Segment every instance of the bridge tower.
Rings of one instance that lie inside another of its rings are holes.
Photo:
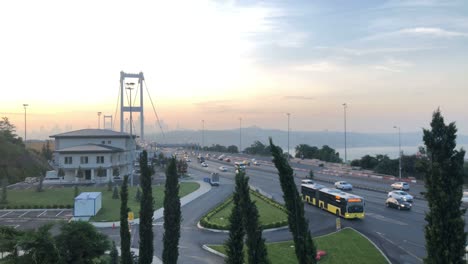
[[[143,99],[143,86],[144,76],[142,72],[137,73],[139,74],[130,73],[126,73],[122,71],[120,73],[120,107],[121,105],[120,112],[120,132],[124,132],[124,112],[135,113],[139,113],[140,125],[140,139],[143,140],[144,138],[144,122]],[[138,79],[137,86],[135,89],[139,89],[139,93],[134,93],[134,95],[139,95],[139,105],[133,105],[132,101],[135,98],[130,98],[128,101],[123,99],[128,97],[126,97],[125,90],[127,87],[125,80],[127,78]],[[132,124],[129,125],[132,126]]]

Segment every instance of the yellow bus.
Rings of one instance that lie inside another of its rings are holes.
[[[359,196],[347,193],[337,189],[322,188],[323,186],[316,184],[302,184],[301,187],[302,197],[303,201],[318,207],[329,212],[341,217],[348,219],[358,218],[363,219],[365,215],[364,208],[364,199]]]

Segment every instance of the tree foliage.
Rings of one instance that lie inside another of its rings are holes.
[[[36,230],[30,230],[25,232],[18,240],[18,246],[23,250],[23,254],[20,258],[20,263],[60,263],[60,254],[53,238],[50,232],[52,226],[51,224],[47,224],[40,227]]]
[[[52,160],[53,154],[53,152],[50,147],[50,140],[46,140],[45,144],[42,145],[41,154],[47,161]]]
[[[266,145],[262,143],[259,141],[255,141],[251,146],[244,149],[244,153],[255,155],[271,156],[271,147],[270,145]],[[283,153],[283,151],[280,147],[276,147],[281,151],[279,152]]]
[[[140,155],[139,160],[141,171],[141,176],[140,183],[142,191],[142,196],[140,206],[140,224],[139,233],[140,237],[139,252],[139,264],[148,264],[152,262],[153,256],[153,226],[152,227],[154,208],[154,202],[152,194],[151,176],[150,171],[148,167],[147,156],[147,152],[143,151]]]
[[[61,254],[62,261],[65,263],[78,263],[89,264],[93,263],[108,250],[110,249],[110,244],[106,236],[100,232],[90,223],[82,221],[64,223],[61,228],[61,233],[56,238],[56,244],[58,249]]]
[[[133,264],[130,249],[130,235],[128,219],[128,214],[129,210],[128,205],[128,176],[125,176],[121,187],[121,191],[120,196],[121,196],[120,215],[120,226],[121,248],[121,264]]]
[[[110,254],[110,264],[119,264],[119,258],[118,251],[116,245],[114,241],[112,241],[112,248]]]
[[[332,148],[327,145],[325,145],[320,149],[314,146],[310,146],[307,144],[301,144],[295,147],[295,158],[317,159],[328,162],[341,163],[342,159],[339,157],[339,153]]]
[[[114,186],[113,190],[112,199],[119,199],[119,191],[117,186]]]
[[[248,251],[247,252],[249,263],[266,264],[271,263],[269,262],[265,244],[265,240],[262,236],[262,228],[259,222],[259,215],[258,210],[255,204],[250,197],[249,178],[245,176],[245,172],[238,172],[239,178],[236,174],[236,186],[239,180],[239,191],[238,189],[241,198],[240,201],[240,206],[242,211],[242,215],[244,228],[247,236],[246,243]]]
[[[176,167],[176,158],[172,158],[166,171],[166,176],[164,204],[164,224],[163,247],[163,255],[162,253],[163,262],[169,264],[176,264],[179,256],[178,248],[180,236],[181,212],[181,207],[179,195],[179,185]]]
[[[270,144],[273,157],[273,162],[277,168],[286,208],[288,212],[288,217],[289,229],[292,233],[295,246],[295,253],[299,263],[302,264],[315,264],[316,248],[312,240],[312,237],[308,228],[308,223],[304,215],[304,209],[302,201],[295,184],[293,174],[293,170],[279,148],[273,144],[271,137],[270,140]]]
[[[244,238],[245,232],[243,220],[243,214],[241,204],[242,181],[241,174],[237,173],[235,177],[235,190],[233,196],[233,205],[229,219],[230,226],[229,229],[229,237],[225,243],[226,255],[225,264],[240,264],[244,263],[244,254],[243,250],[244,246]]]
[[[425,219],[428,223],[425,227],[426,249],[428,255],[424,260],[425,263],[465,263],[462,258],[465,252],[466,232],[464,232],[464,209],[460,209],[463,192],[463,165],[465,153],[463,149],[459,150],[455,150],[456,144],[456,135],[457,129],[454,122],[445,126],[444,119],[438,109],[433,115],[430,129],[423,129],[424,135],[423,140],[426,146],[429,160],[429,165],[426,171],[426,178],[425,182],[426,192],[424,195],[428,202],[429,211],[426,214]]]

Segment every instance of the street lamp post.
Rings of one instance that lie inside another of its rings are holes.
[[[202,152],[204,148],[204,125],[205,121],[203,119],[202,121],[202,150],[201,148]]]
[[[289,143],[290,129],[290,113],[286,113],[288,117],[288,125],[287,140],[287,149],[288,147],[287,152],[288,156],[287,157],[289,161],[290,157]]]
[[[23,104],[24,110],[24,127],[25,131],[24,132],[24,141],[26,141],[27,131],[26,115],[28,104]]]
[[[399,126],[394,126],[394,128],[398,129],[398,134],[399,150],[399,177],[401,181],[402,171],[402,163],[401,159],[402,155],[401,150],[401,131]]]
[[[243,152],[242,151],[242,118],[239,118],[240,124],[240,132],[239,130],[240,134],[240,140],[239,149],[239,153]]]
[[[347,162],[347,137],[346,132],[347,134],[346,127],[346,114],[347,104],[345,103],[342,104],[344,108],[344,138],[345,154],[344,156],[345,160],[345,165]]]
[[[100,120],[101,112],[97,112],[98,118],[98,129],[100,129]]]

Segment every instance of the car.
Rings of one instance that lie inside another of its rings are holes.
[[[462,203],[468,203],[468,192],[463,192],[462,201]]]
[[[253,164],[256,166],[260,166],[260,163],[258,161],[254,161]]]
[[[220,171],[225,172],[227,171],[227,167],[223,166],[220,166],[219,169]]]
[[[392,184],[391,185],[392,189],[395,189],[409,191],[410,189],[410,185],[408,183],[404,182],[396,182]]]
[[[412,203],[414,197],[408,193],[404,191],[396,190],[398,191],[392,191],[388,193],[388,197],[399,198],[400,198],[404,201]]]
[[[314,181],[309,179],[305,179],[300,181],[302,182],[300,183],[305,184],[314,184]]]
[[[403,209],[410,210],[412,206],[412,204],[408,202],[407,202],[402,199],[390,197],[386,200],[385,204],[387,207],[396,208],[399,210],[405,210]]]
[[[201,165],[203,167],[208,167],[208,165],[204,162],[202,162]]]
[[[225,161],[227,162],[231,162],[231,159],[230,158],[226,158]]]
[[[337,189],[346,190],[351,191],[353,187],[352,186],[351,184],[345,181],[337,181],[339,182],[335,182],[335,184],[334,184]]]

